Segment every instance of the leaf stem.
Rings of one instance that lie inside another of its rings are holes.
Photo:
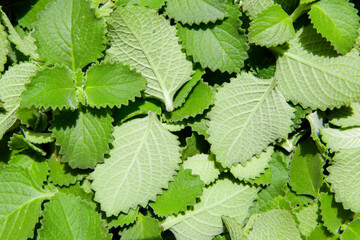
[[[292,21],[293,22],[294,22],[302,15],[306,12],[311,9],[312,3],[307,3],[305,4],[300,4],[290,16],[290,17]]]

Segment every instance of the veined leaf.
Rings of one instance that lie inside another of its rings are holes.
[[[290,130],[292,124],[293,110],[286,102],[280,91],[276,88],[276,84],[275,80],[266,79],[259,79],[250,74],[244,73],[239,75],[228,84],[221,88],[215,95],[215,105],[210,114],[209,132],[210,136],[209,140],[212,145],[212,150],[216,155],[219,162],[225,167],[230,167],[235,164],[239,163],[244,163],[254,155],[261,152],[272,142],[280,138],[286,137]]]
[[[360,18],[357,14],[357,11],[353,4],[348,1],[340,0],[322,0],[312,5],[309,14],[310,19],[313,24],[315,29],[333,45],[337,52],[342,54],[346,54],[353,46],[358,35],[357,31],[360,26],[359,22]]]
[[[330,112],[327,117],[329,118],[331,123],[335,125],[343,128],[352,127],[360,127],[360,104],[358,103],[351,103],[349,107],[344,106],[338,109],[335,109]]]
[[[0,76],[4,69],[4,64],[6,63],[7,59],[7,55],[9,51],[8,48],[9,42],[7,36],[8,38],[8,36],[3,25],[0,22]]]
[[[274,5],[274,1],[272,0],[243,0],[243,8],[245,12],[249,17],[250,19],[254,19],[259,13],[268,7]]]
[[[360,237],[360,218],[358,218],[347,224],[345,230],[344,228],[344,232],[341,235],[340,239],[343,240],[348,240],[359,239]]]
[[[335,56],[331,46],[310,26],[308,26],[298,31],[296,36],[290,41],[289,49],[285,51],[278,48],[275,50],[282,54],[277,60],[275,77],[279,82],[279,86],[286,99],[291,101],[295,104],[300,104],[305,108],[309,107],[313,109],[318,108],[322,110],[341,106],[353,102],[360,101],[360,58],[355,49],[344,56]]]
[[[32,143],[37,144],[44,144],[52,142],[56,139],[54,139],[51,137],[51,133],[44,133],[34,132],[29,130],[25,128],[21,128],[22,131],[24,135],[25,139]]]
[[[167,110],[171,112],[174,108],[173,98],[177,90],[185,83],[189,81],[193,72],[191,62],[187,61],[184,52],[183,54],[176,35],[176,29],[169,24],[165,19],[154,11],[147,8],[136,6],[127,6],[125,7],[120,7],[113,12],[108,22],[108,35],[110,38],[110,48],[107,52],[107,58],[119,61],[129,65],[134,68],[144,76],[148,80],[147,88],[145,92],[149,95],[164,101]]]
[[[193,172],[191,173],[194,174],[199,175],[201,180],[206,184],[204,185],[208,185],[213,182],[217,179],[220,173],[219,169],[217,169],[215,165],[215,161],[212,159],[210,159],[210,156],[206,154],[198,154],[185,159],[187,160],[183,162],[183,166],[185,169],[189,169]]]
[[[333,151],[339,151],[340,149],[344,149],[359,148],[360,146],[360,128],[341,129],[325,128],[321,128],[320,131],[322,137],[320,138],[327,144],[325,145]]]
[[[235,218],[237,222],[242,223],[248,215],[248,210],[256,196],[258,189],[252,187],[236,184],[227,179],[219,180],[213,185],[205,189],[201,198],[201,201],[195,205],[193,210],[186,211],[184,215],[179,215],[176,217],[168,217],[162,224],[163,230],[170,229],[178,240],[190,239],[205,240],[211,240],[215,236],[219,234],[223,231],[223,225],[221,217],[223,215]]]
[[[19,64],[12,67],[4,74],[0,80],[0,91],[1,101],[5,102],[3,106],[4,110],[0,112],[0,140],[5,133],[17,120],[16,111],[19,107],[20,103],[20,97],[21,93],[25,90],[25,84],[29,82],[31,76],[35,75],[35,72],[40,69],[38,66],[33,63],[28,62]]]
[[[179,21],[185,24],[198,24],[203,23],[214,22],[218,20],[221,20],[225,18],[227,14],[226,4],[226,0],[185,0],[187,1],[179,0],[167,0],[166,9],[166,13],[170,18],[174,18],[176,22]]]
[[[39,153],[44,156],[46,155],[46,151],[45,153],[44,151],[33,144],[26,139],[25,139],[23,135],[15,134],[13,134],[8,143],[10,149],[13,150],[15,151],[13,152],[21,152],[25,150],[30,149],[35,151],[38,153]]]
[[[63,155],[61,161],[69,163],[70,167],[83,169],[95,167],[98,162],[103,162],[104,154],[109,153],[109,148],[108,144],[112,141],[111,133],[113,129],[112,124],[111,124],[113,120],[106,109],[92,109],[83,107],[79,110],[73,111],[62,111],[57,115],[55,115],[50,131],[52,131],[53,135],[56,139],[56,144],[61,147],[60,152]]]
[[[180,160],[180,148],[176,136],[164,129],[154,113],[150,112],[148,117],[129,121],[115,128],[113,134],[115,138],[112,144],[114,147],[110,153],[110,158],[105,159],[105,163],[97,166],[92,174],[93,181],[92,187],[95,192],[95,200],[99,202],[103,211],[105,211],[107,216],[116,215],[120,212],[127,212],[131,208],[135,209],[137,205],[146,206],[149,200],[156,200],[156,195],[162,192],[162,188],[167,188],[169,182],[175,174]]]
[[[249,31],[249,41],[261,46],[271,47],[275,46],[280,45],[291,39],[295,34],[295,30],[291,19],[289,15],[282,9],[280,5],[276,4],[266,8],[259,14],[258,14],[250,24]]]
[[[214,24],[189,27],[190,26],[178,24],[178,33],[183,45],[186,50],[187,54],[192,56],[196,62],[199,62],[203,68],[209,68],[213,71],[218,69],[223,72],[226,71],[230,73],[233,72],[240,72],[240,69],[244,66],[244,62],[248,57],[247,51],[248,47],[246,36],[241,28],[242,23],[239,19],[241,13],[235,5],[232,4],[228,6],[229,16],[222,22]]]
[[[109,217],[106,218],[108,227],[110,228],[115,227],[122,227],[126,225],[129,225],[137,220],[139,211],[139,207],[138,207],[134,210],[135,209],[130,209],[126,214],[124,213],[120,213],[117,217],[113,216]]]
[[[246,239],[246,235],[244,233],[240,224],[238,224],[235,218],[233,218],[226,216],[222,216],[222,219],[228,231],[231,238],[231,240],[239,240]]]
[[[39,239],[58,239],[71,240],[75,239],[84,240],[100,240],[111,239],[111,236],[105,227],[105,223],[101,219],[99,214],[96,210],[96,205],[87,201],[81,199],[72,195],[60,194],[56,194],[51,200],[51,201],[45,204],[45,209],[43,213],[44,218],[41,221],[42,227],[39,231]]]
[[[335,200],[342,203],[345,209],[349,209],[356,213],[360,212],[360,165],[358,164],[360,160],[360,148],[355,148],[353,149],[341,149],[334,157],[331,166],[327,168],[330,174],[327,178],[328,182],[331,183],[331,188],[335,195]]]
[[[315,202],[305,207],[300,207],[300,208],[299,212],[296,212],[295,215],[299,223],[298,227],[302,235],[309,237],[312,231],[314,230],[318,223],[317,220],[318,215],[317,214],[318,208],[318,204],[319,203]]]
[[[122,239],[127,240],[142,239],[161,240],[161,230],[160,223],[157,219],[146,216],[143,216],[140,212],[138,215],[138,219],[135,224],[127,229],[123,230],[125,231],[120,232],[121,238]]]
[[[149,7],[149,8],[158,10],[165,4],[165,0],[150,0],[152,1],[146,0],[119,0],[115,2],[115,6],[119,7],[125,5],[135,4],[140,6]]]
[[[131,71],[128,66],[126,66],[120,63],[110,63],[102,62],[102,63],[93,65],[86,71],[86,81],[84,89],[86,96],[87,104],[92,107],[105,107],[107,106],[112,107],[116,106],[127,105],[130,100],[134,101],[136,97],[141,97],[141,91],[145,89],[146,85],[146,80],[139,74],[134,71]]]
[[[94,10],[90,8],[90,2],[83,0],[56,0],[47,6],[46,10],[39,16],[39,20],[35,24],[35,31],[34,36],[36,39],[39,53],[42,59],[46,60],[47,64],[64,64],[74,71],[87,65],[102,56],[102,52],[105,48],[104,44],[105,25],[102,19],[96,19]]]

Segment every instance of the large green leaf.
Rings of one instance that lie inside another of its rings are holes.
[[[38,21],[35,24],[35,31],[34,36],[36,39],[39,53],[42,59],[46,60],[47,63],[52,64],[58,63],[64,64],[74,71],[79,68],[81,68],[94,61],[98,58],[102,56],[102,52],[105,48],[104,44],[105,25],[103,19],[97,19],[93,9],[90,9],[90,2],[83,0],[57,0],[52,2],[40,16]]]
[[[313,109],[318,108],[322,110],[337,107],[355,102],[360,100],[360,58],[358,53],[355,49],[344,56],[338,56],[334,55],[333,49],[310,25],[298,31],[297,35],[290,41],[289,49],[285,50],[276,47],[276,51],[282,55],[277,59],[275,78],[279,81],[280,89],[283,92],[286,99],[291,101],[295,104],[300,104],[305,108],[309,107]]]
[[[50,129],[56,139],[56,144],[61,147],[60,152],[63,155],[61,161],[69,163],[70,167],[83,169],[95,167],[98,162],[103,162],[104,154],[109,153],[109,148],[108,144],[112,141],[111,133],[113,129],[111,115],[104,109],[93,109],[84,107],[79,110],[74,111],[62,111],[57,115],[55,116]]]
[[[210,113],[210,117],[209,130],[210,136],[209,140],[213,151],[216,155],[219,162],[225,167],[229,167],[239,162],[244,163],[254,155],[263,151],[269,144],[277,139],[286,137],[290,130],[292,124],[293,110],[286,102],[281,92],[277,89],[275,80],[265,79],[259,79],[250,74],[244,73],[239,75],[228,84],[221,88],[215,95],[215,105]]]
[[[33,63],[27,62],[29,63],[22,63],[14,66],[8,69],[8,71],[4,74],[0,80],[0,96],[2,101],[6,103],[3,104],[3,110],[0,110],[0,140],[5,133],[17,120],[16,111],[19,107],[20,103],[20,97],[21,93],[25,90],[25,84],[29,82],[31,76],[35,75],[35,72],[40,68]]]
[[[111,239],[111,236],[105,227],[105,223],[101,219],[99,214],[96,210],[96,205],[87,201],[81,199],[72,195],[60,194],[56,194],[51,200],[51,201],[45,204],[45,209],[43,213],[44,218],[41,221],[42,227],[39,231],[39,239],[54,240],[60,239],[67,240],[100,240]]]
[[[185,169],[189,169],[191,170],[193,174],[199,175],[201,180],[207,185],[215,181],[218,177],[220,173],[219,169],[216,168],[215,164],[216,164],[214,160],[209,158],[211,157],[210,156],[206,154],[198,154],[188,158],[183,162],[183,166]]]
[[[346,54],[353,46],[358,35],[357,31],[360,26],[359,22],[360,18],[357,14],[357,10],[352,3],[342,0],[322,0],[312,5],[309,14],[310,19],[316,30],[332,44],[337,51],[342,54]]]
[[[321,137],[321,139],[325,142],[327,147],[331,149],[333,151],[338,151],[341,149],[359,148],[360,146],[360,129],[359,127],[357,128],[344,129],[324,128],[320,129]]]
[[[230,72],[240,72],[240,69],[244,66],[244,62],[248,57],[247,51],[248,47],[247,40],[241,27],[242,22],[239,19],[240,13],[238,9],[235,5],[229,5],[229,16],[223,21],[215,24],[196,26],[178,25],[178,33],[186,52],[194,58],[194,61],[199,62],[203,68],[209,68],[213,71],[218,69],[223,72],[225,71]]]
[[[248,215],[248,210],[253,201],[256,197],[258,189],[240,184],[234,183],[227,179],[222,180],[218,180],[215,184],[210,186],[204,190],[203,195],[200,199],[201,201],[194,206],[193,210],[186,211],[184,215],[173,216],[169,217],[162,223],[162,227],[164,230],[169,229],[174,233],[176,239],[181,240],[185,239],[210,240],[215,236],[223,232],[223,225],[221,217],[223,215],[235,218],[237,222],[242,223]]]
[[[274,5],[274,1],[272,0],[243,0],[243,8],[245,12],[249,17],[250,19],[254,19],[259,13],[268,7]]]
[[[175,174],[180,160],[180,148],[176,136],[167,131],[161,124],[157,118],[155,113],[150,112],[148,117],[140,119],[136,119],[127,122],[116,128],[113,133],[115,139],[112,144],[113,148],[110,153],[110,158],[106,159],[104,164],[99,164],[92,174],[93,181],[92,187],[95,192],[95,200],[99,202],[103,211],[105,211],[107,216],[116,215],[120,212],[126,212],[131,208],[135,209],[137,205],[146,206],[149,200],[155,200],[157,194],[161,193],[162,188],[167,188],[169,182]]]
[[[185,83],[189,81],[193,72],[191,62],[187,61],[184,53],[182,52],[176,36],[176,29],[154,11],[150,9],[138,6],[125,6],[119,8],[113,12],[108,22],[108,35],[110,39],[110,48],[107,52],[107,58],[117,60],[126,64],[140,72],[148,81],[147,88],[145,92],[149,95],[164,101],[168,111],[172,111],[174,108],[173,98],[177,90]]]
[[[181,22],[184,24],[198,24],[203,23],[214,22],[217,20],[222,20],[227,14],[226,4],[226,0],[185,0],[187,1],[179,0],[167,0],[166,9],[166,13],[169,17]]]

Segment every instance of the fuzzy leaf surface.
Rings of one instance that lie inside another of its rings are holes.
[[[309,237],[312,231],[314,230],[318,223],[317,220],[318,214],[317,216],[318,206],[317,202],[313,203],[308,205],[308,206],[301,208],[299,212],[295,213],[296,218],[299,223],[298,227],[302,235]]]
[[[172,179],[176,172],[180,158],[180,148],[176,136],[167,131],[161,124],[154,113],[150,112],[148,117],[129,121],[114,129],[113,135],[115,139],[112,144],[114,147],[110,153],[110,158],[106,159],[104,164],[98,165],[92,174],[93,180],[92,187],[95,192],[95,201],[99,202],[103,211],[105,211],[107,216],[116,215],[121,212],[127,212],[131,208],[135,209],[137,205],[146,206],[149,200],[155,200],[157,194],[161,193],[162,188],[168,188],[168,182]]]
[[[120,231],[121,239],[127,240],[142,239],[161,240],[161,230],[160,223],[157,219],[146,216],[143,216],[140,212],[138,215],[138,219],[134,225],[133,225],[129,228],[121,232]]]
[[[182,52],[176,36],[176,29],[169,24],[165,19],[154,11],[150,9],[138,6],[128,6],[124,7],[120,7],[113,12],[108,22],[108,35],[110,39],[110,48],[107,52],[107,58],[119,61],[129,65],[143,75],[148,81],[145,93],[164,102],[168,111],[172,111],[174,107],[173,99],[176,92],[183,84],[190,80],[193,72],[191,62],[187,61],[184,53]]]
[[[235,218],[233,218],[226,216],[222,216],[222,219],[228,231],[231,238],[231,240],[241,240],[247,237],[245,235],[243,232],[242,227],[240,224],[238,224]]]
[[[327,144],[325,145],[333,151],[339,151],[340,149],[344,149],[359,148],[360,146],[360,128],[341,129],[327,128],[321,128],[320,131],[322,137],[320,138]]]
[[[230,167],[235,164],[239,163],[244,163],[254,155],[262,152],[269,144],[277,139],[286,137],[290,130],[292,124],[293,110],[286,102],[282,94],[276,87],[276,81],[268,79],[258,79],[251,74],[243,73],[232,79],[230,83],[219,89],[215,96],[215,105],[210,113],[210,117],[209,130],[210,136],[209,140],[212,145],[212,150],[216,155],[219,162],[225,167]]]
[[[243,0],[243,8],[245,12],[249,17],[249,18],[253,20],[259,13],[268,7],[274,5],[274,1],[272,0]]]
[[[220,173],[219,169],[217,169],[215,165],[215,161],[210,159],[210,156],[206,154],[198,154],[185,159],[187,160],[183,162],[183,166],[185,169],[189,169],[193,172],[191,173],[194,174],[199,175],[201,180],[207,185],[215,181],[218,177]]]
[[[351,103],[350,106],[346,107],[345,106],[339,109],[335,109],[330,112],[328,116],[331,119],[330,122],[335,125],[343,128],[352,127],[360,127],[360,104],[358,103]]]

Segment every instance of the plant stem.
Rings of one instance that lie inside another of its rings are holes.
[[[294,22],[298,19],[296,18],[298,18],[306,12],[311,9],[311,7],[312,3],[305,3],[307,4],[303,4],[299,5],[291,15],[290,17],[293,23]]]

